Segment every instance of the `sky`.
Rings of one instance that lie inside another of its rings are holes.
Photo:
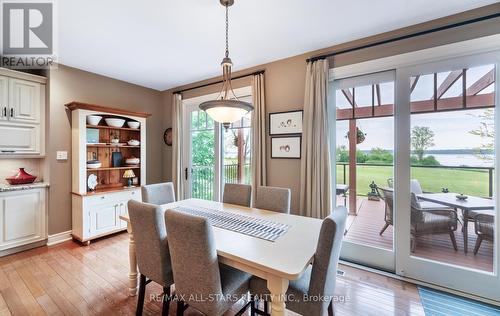
[[[428,149],[471,149],[479,147],[481,143],[487,141],[469,132],[480,127],[481,120],[478,116],[486,110],[480,109],[475,110],[455,111],[425,114],[411,114],[411,126],[428,126],[434,133],[434,146]],[[357,119],[358,126],[366,135],[365,141],[357,146],[360,150],[367,150],[378,147],[390,150],[394,149],[394,117],[381,118]],[[430,100],[433,96],[433,74],[428,74],[420,77],[411,96],[412,101]],[[475,82],[495,66],[487,65],[468,69],[466,79],[466,87],[470,87]],[[362,86],[355,89],[356,104],[363,106],[370,105],[372,101],[371,86]],[[382,104],[394,104],[394,82],[385,82],[380,85]],[[337,146],[342,145],[348,146],[348,141],[346,137],[348,129],[348,120],[344,121],[337,121]],[[462,91],[462,81],[460,78],[441,98],[461,96]],[[336,92],[336,107],[341,108],[351,108],[340,90]],[[437,82],[438,86],[443,82],[450,72],[443,72],[437,74]],[[492,84],[479,94],[494,92],[494,85]]]
[[[435,133],[434,140],[435,145],[428,149],[473,149],[479,147],[484,140],[480,137],[469,133],[470,131],[479,128],[481,120],[477,117],[485,110],[469,110],[465,111],[460,111],[425,114],[413,114],[411,117],[411,126],[427,126]],[[392,150],[394,149],[394,121],[393,117],[363,119],[357,120],[357,126],[366,134],[364,142],[358,145],[358,149],[367,150],[377,147]],[[337,146],[343,145],[348,146],[348,140],[346,137],[348,129],[348,121],[337,121]]]

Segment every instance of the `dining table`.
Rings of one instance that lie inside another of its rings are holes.
[[[459,194],[450,192],[448,193],[430,193],[416,194],[419,200],[427,201],[440,204],[455,209],[462,209],[463,226],[462,233],[463,231],[464,253],[468,253],[468,224],[470,212],[477,212],[495,215],[495,202],[493,199],[471,196],[467,196],[466,198],[458,199]]]
[[[230,213],[287,226],[286,232],[272,241],[213,225],[214,236],[219,262],[266,280],[268,289],[271,295],[271,316],[285,315],[286,303],[286,292],[290,281],[298,279],[312,261],[314,256],[319,236],[322,221],[318,219],[229,204],[198,199],[187,199],[159,206],[164,210],[188,208],[189,209],[211,209],[225,214]],[[138,272],[133,229],[128,214],[124,214],[119,217],[126,222],[129,239],[129,257],[130,269],[128,274],[129,284],[129,295],[133,296],[137,294],[138,284]]]

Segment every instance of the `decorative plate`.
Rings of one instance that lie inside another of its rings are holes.
[[[94,174],[90,174],[87,181],[88,188],[93,191],[96,187],[98,184],[97,180],[97,176]]]
[[[172,146],[172,128],[167,128],[164,133],[163,138],[164,136],[164,141],[167,146]]]

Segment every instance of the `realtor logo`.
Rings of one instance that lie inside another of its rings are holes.
[[[8,55],[31,55],[35,54],[40,55],[49,55],[53,53],[53,3],[3,3],[2,5],[3,17],[2,21],[3,54]]]

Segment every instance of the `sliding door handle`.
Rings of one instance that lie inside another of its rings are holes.
[[[10,110],[10,116],[11,118],[14,117],[14,110],[12,107]]]
[[[185,180],[188,180],[188,168],[185,168],[184,173],[185,171]]]

